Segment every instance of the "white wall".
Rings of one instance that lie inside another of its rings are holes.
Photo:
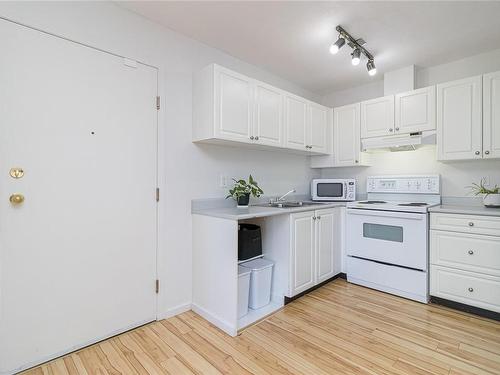
[[[435,145],[417,151],[377,153],[371,155],[373,167],[331,168],[322,170],[322,177],[356,177],[360,193],[366,192],[366,177],[370,175],[399,174],[430,174],[439,173],[442,177],[443,196],[460,197],[469,196],[467,186],[484,176],[490,179],[492,183],[500,184],[500,160],[480,160],[442,163],[435,160]],[[500,49],[452,62],[423,69],[417,69],[415,89],[449,81],[500,70]],[[369,84],[342,91],[334,91],[323,97],[322,104],[334,107],[383,96],[384,92],[383,79]]]
[[[422,68],[416,67],[415,84],[416,89],[445,82],[496,71],[500,70],[500,48],[486,53],[472,56],[459,60],[448,63],[426,68]],[[324,95],[321,101],[323,105],[334,107],[345,105],[378,97],[384,96],[384,85],[383,76],[379,76],[377,80],[364,85],[359,86],[343,90],[334,90]]]
[[[473,197],[467,187],[473,182],[478,182],[484,176],[488,177],[491,183],[500,184],[500,160],[474,160],[468,161],[440,162],[436,161],[436,146],[427,146],[415,151],[383,152],[371,154],[372,167],[340,168],[330,168],[322,170],[322,177],[328,178],[332,177],[336,178],[355,177],[358,183],[357,193],[366,193],[366,177],[371,175],[412,174],[440,174],[442,179],[442,195],[448,197]]]
[[[368,84],[363,85],[338,91],[333,91],[330,93],[323,96],[321,103],[326,106],[333,107],[337,107],[354,103],[379,97],[384,96],[384,84],[383,77],[380,77],[379,79]]]
[[[160,114],[160,140],[162,153],[160,157],[160,186],[162,190],[160,206],[160,232],[159,273],[161,284],[159,311],[164,315],[191,304],[191,198],[225,197],[225,189],[219,188],[219,174],[224,173],[230,176],[245,176],[251,173],[260,183],[266,194],[284,193],[293,187],[300,193],[308,192],[308,182],[320,172],[310,170],[308,157],[276,152],[256,151],[215,146],[201,146],[191,143],[191,121],[192,73],[208,64],[215,62],[313,100],[319,100],[316,96],[288,82],[212,48],[164,28],[111,3],[23,3],[10,3],[0,2],[0,16],[124,56],[148,63],[160,68],[159,90],[162,97],[162,110]]]

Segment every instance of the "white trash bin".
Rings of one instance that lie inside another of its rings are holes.
[[[249,294],[250,280],[251,270],[242,266],[238,266],[238,319],[243,317],[243,316],[247,315],[248,311],[249,303]]]
[[[251,270],[250,285],[250,290],[249,307],[252,309],[258,309],[270,303],[271,295],[272,273],[274,264],[272,261],[260,258],[247,262],[241,264],[241,266]]]

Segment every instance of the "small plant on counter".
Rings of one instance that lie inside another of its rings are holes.
[[[500,188],[497,184],[493,187],[488,187],[486,182],[486,178],[482,177],[479,183],[474,183],[469,187],[471,191],[474,195],[483,195],[483,204],[488,207],[500,207]]]
[[[252,175],[249,175],[248,181],[241,179],[240,180],[232,179],[235,183],[233,187],[229,190],[229,194],[226,199],[231,197],[237,201],[238,207],[248,207],[250,195],[257,198],[261,196],[264,192],[258,185],[257,181],[253,179]]]

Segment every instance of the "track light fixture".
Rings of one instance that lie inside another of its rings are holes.
[[[367,65],[368,74],[371,76],[375,75],[377,71],[373,60],[368,60],[366,67]]]
[[[330,53],[332,54],[336,54],[345,43],[345,39],[341,37],[339,37],[335,43],[331,45],[330,49]]]
[[[359,65],[360,61],[360,56],[361,52],[358,48],[354,49],[351,55],[352,58],[351,63],[352,61],[352,65],[356,66]]]
[[[368,59],[367,65],[368,75],[372,76],[376,74],[376,69],[373,56],[367,49],[362,46],[366,43],[362,38],[357,39],[353,38],[348,32],[339,25],[335,28],[339,32],[339,36],[336,42],[330,46],[330,53],[336,54],[339,50],[346,42],[352,49],[351,57],[351,61],[352,65],[356,66],[360,64],[362,54]]]

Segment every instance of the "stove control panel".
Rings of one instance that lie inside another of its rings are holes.
[[[430,175],[428,176],[371,176],[367,178],[367,193],[395,193],[440,194],[440,175]]]

